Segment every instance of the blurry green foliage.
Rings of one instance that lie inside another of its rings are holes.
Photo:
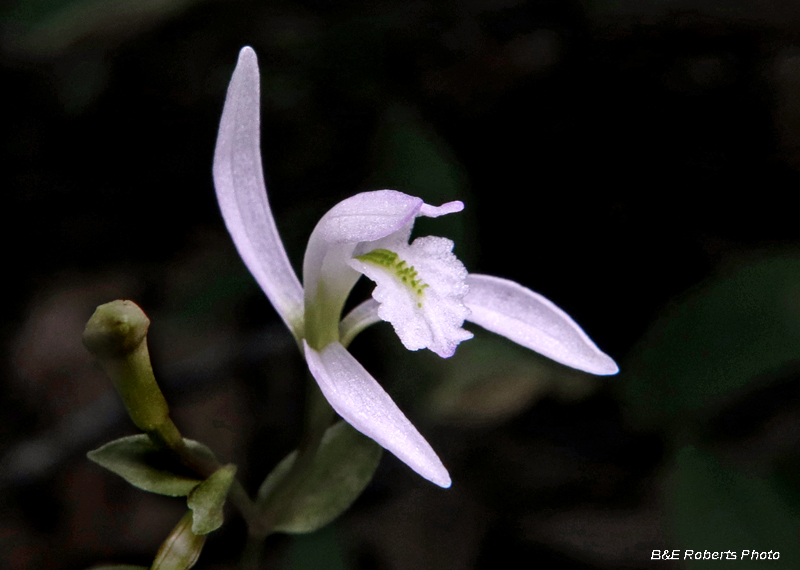
[[[774,462],[774,468],[772,480],[776,488],[784,499],[787,505],[795,514],[800,515],[800,454],[795,453],[790,455],[777,458]]]
[[[346,570],[347,567],[343,561],[339,545],[336,539],[335,526],[330,525],[313,533],[294,537],[291,549],[291,570]]]
[[[229,320],[236,311],[237,306],[250,296],[260,294],[260,289],[235,252],[232,245],[225,241],[223,247],[210,240],[217,240],[215,236],[203,236],[197,250],[175,262],[172,280],[167,284],[165,312],[179,321],[183,327],[188,323],[209,326],[213,323],[223,323]]]
[[[6,18],[14,21],[17,25],[30,27],[47,20],[69,8],[70,6],[81,3],[80,0],[23,0],[16,3],[15,7],[7,12]]]
[[[700,419],[716,412],[723,405],[764,383],[766,378],[791,363],[800,360],[800,254],[792,252],[782,255],[743,258],[673,303],[651,326],[629,360],[623,364],[623,395],[635,417],[645,425],[680,423],[689,418]]]
[[[735,551],[740,559],[742,549],[761,552],[780,551],[781,560],[768,562],[777,568],[795,567],[800,554],[800,508],[797,459],[760,461],[758,468],[742,468],[718,459],[731,453],[723,453],[717,442],[709,441],[706,425],[724,409],[779,377],[800,360],[800,254],[793,252],[741,256],[729,262],[713,276],[674,302],[651,326],[627,362],[623,363],[622,394],[634,418],[647,427],[665,429],[678,451],[670,461],[664,489],[664,501],[671,516],[675,537],[683,550]],[[750,568],[765,561],[737,560],[736,565]],[[689,441],[707,441],[702,451],[683,442]],[[705,563],[701,560],[685,561],[689,568]]]
[[[179,13],[182,9],[198,0],[26,0],[20,2],[4,15],[4,20],[14,23],[6,31],[4,41],[6,48],[31,55],[55,55],[88,38],[97,37],[120,39],[132,35],[150,23],[159,21]]]
[[[723,465],[711,455],[692,446],[688,446],[679,450],[667,479],[665,490],[666,502],[680,542],[678,548],[695,550],[724,551],[732,550],[737,553],[736,568],[759,568],[766,564],[775,568],[795,568],[800,556],[800,519],[798,511],[790,509],[777,488],[773,477],[761,477],[743,473]],[[761,552],[780,551],[780,560],[760,561],[741,560],[742,549]],[[692,560],[685,563],[690,568],[707,566],[709,562]]]

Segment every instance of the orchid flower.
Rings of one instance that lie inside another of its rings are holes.
[[[452,252],[453,242],[441,237],[421,237],[408,244],[416,217],[436,217],[461,211],[464,205],[456,200],[437,207],[425,204],[422,199],[391,190],[360,193],[337,204],[321,218],[310,236],[303,263],[303,287],[293,270],[277,230],[267,198],[260,153],[259,71],[255,52],[247,46],[241,52],[228,89],[215,150],[213,173],[218,200],[225,223],[243,260],[303,350],[310,371],[332,408],[355,428],[376,441],[424,477],[442,487],[450,487],[451,477],[434,451],[379,384],[345,348],[355,335],[369,325],[382,320],[390,322],[404,346],[410,350],[428,348],[444,358],[453,355],[459,343],[474,336],[461,327],[466,319],[570,367],[600,375],[614,374],[619,370],[613,360],[598,349],[578,325],[550,301],[520,285],[501,278],[468,273]],[[341,319],[342,308],[353,286],[362,274],[377,283],[371,298]]]

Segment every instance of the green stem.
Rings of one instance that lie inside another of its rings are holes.
[[[275,526],[290,507],[297,489],[309,475],[324,435],[334,416],[334,412],[322,394],[314,379],[308,376],[304,424],[304,430],[296,458],[288,472],[264,501],[256,504],[260,517],[258,526],[251,526],[250,533],[253,540],[263,540],[273,532]]]
[[[240,570],[259,570],[263,551],[264,543],[263,538],[257,538],[250,534],[249,533],[245,547],[239,562],[239,566]]]
[[[183,465],[196,472],[205,480],[222,466],[218,461],[196,456],[190,450],[171,419],[167,418],[165,422],[152,432],[148,432],[148,436],[157,444],[171,450],[179,459]],[[228,496],[229,500],[241,514],[249,526],[257,522],[258,514],[254,503],[250,498],[239,480],[234,478]]]

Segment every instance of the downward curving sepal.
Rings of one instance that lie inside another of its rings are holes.
[[[340,343],[334,341],[319,351],[313,349],[304,341],[305,356],[311,371],[325,397],[337,413],[352,426],[369,437],[391,452],[425,478],[442,487],[450,487],[451,481],[450,476],[435,452],[378,383]]]

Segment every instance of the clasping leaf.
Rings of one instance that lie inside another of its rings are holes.
[[[181,464],[171,451],[159,448],[144,434],[120,438],[108,443],[95,450],[88,452],[87,456],[90,460],[122,477],[131,484],[146,491],[169,496],[186,496],[201,483],[202,479]],[[216,461],[212,451],[202,444],[193,440],[183,439],[188,449],[199,457],[214,462]]]
[[[326,525],[337,517],[357,499],[371,480],[382,456],[382,447],[341,420],[327,430],[307,476],[298,482],[296,486],[286,485],[285,479],[297,458],[297,450],[291,453],[279,463],[262,484],[258,494],[258,502],[274,512],[278,518],[274,530],[291,534],[312,532]]]

